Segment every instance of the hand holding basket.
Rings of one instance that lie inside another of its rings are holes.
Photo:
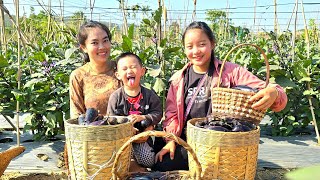
[[[244,119],[258,125],[265,115],[266,110],[257,110],[252,108],[252,104],[257,103],[248,100],[257,93],[240,90],[220,87],[220,83],[216,86],[218,87],[212,88],[211,92],[212,104],[212,114],[219,116],[226,116],[235,118],[240,119]],[[258,49],[263,56],[265,61],[266,67],[266,73],[265,88],[269,83],[270,70],[269,66],[268,59],[266,55],[262,49],[256,45],[252,44],[239,44],[230,50],[227,54],[223,61],[220,69],[218,81],[221,82],[222,73],[226,60],[233,51],[238,48],[244,46],[252,46]]]

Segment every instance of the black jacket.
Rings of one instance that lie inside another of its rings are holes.
[[[157,94],[153,91],[142,86],[141,87],[141,92],[143,97],[144,98],[140,100],[140,105],[142,113],[142,115],[145,115],[147,119],[153,120],[152,121],[152,125],[155,125],[159,123],[163,115],[162,107],[161,104],[160,99]],[[109,99],[107,110],[107,114],[112,115],[117,115],[116,111],[119,110],[123,112],[126,117],[129,113],[129,109],[127,101],[126,103],[127,96],[125,92],[123,86],[112,93]]]

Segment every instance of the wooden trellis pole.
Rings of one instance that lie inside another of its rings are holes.
[[[295,3],[291,16],[287,25],[286,31],[287,30],[289,30],[289,27],[291,23],[292,18],[294,14],[297,4]]]
[[[194,0],[194,8],[192,17],[192,21],[195,21],[196,19],[196,8],[197,0]]]
[[[301,5],[302,13],[304,20],[305,37],[305,41],[307,45],[307,59],[310,59],[310,45],[308,29],[305,15],[303,3],[303,0],[300,1]],[[319,133],[317,125],[317,122],[315,116],[314,109],[312,101],[312,96],[308,95],[308,100],[312,117],[313,122],[318,141],[318,145],[320,145],[320,140]],[[307,90],[311,91],[311,87],[310,82],[309,80],[307,83]],[[308,68],[307,71],[308,76],[310,76],[310,68]]]
[[[17,89],[20,90],[21,82],[21,73],[20,58],[21,60],[20,53],[20,33],[19,16],[19,0],[15,0],[16,16],[17,35],[18,51],[17,50],[18,59],[18,64],[17,81]],[[17,137],[17,146],[20,146],[20,136],[19,125],[20,105],[18,100],[17,99],[16,106],[16,115]]]
[[[0,43],[1,49],[5,52],[7,48],[6,48],[7,46],[6,45],[5,30],[5,22],[4,13],[2,9],[0,7],[0,34],[1,38],[0,41],[1,41]],[[0,5],[3,6],[3,0],[0,0]]]
[[[274,32],[278,34],[278,28],[277,13],[277,2],[278,1],[274,0]]]
[[[120,0],[120,5],[122,10],[123,18],[123,30],[125,35],[128,35],[127,20],[126,16],[126,12],[124,2],[124,0]]]
[[[49,33],[51,32],[50,28],[51,22],[51,0],[48,0],[48,19],[47,28],[47,32],[46,39],[49,39]],[[18,23],[19,25],[19,22]]]
[[[93,8],[94,8],[95,0],[90,0],[90,20],[92,20]]]
[[[253,30],[255,30],[256,22],[256,10],[257,4],[257,0],[254,0],[254,19]],[[258,33],[258,28],[257,31]],[[253,36],[252,37],[253,39]]]

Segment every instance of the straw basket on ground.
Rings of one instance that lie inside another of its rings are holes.
[[[0,177],[1,177],[8,166],[11,160],[13,159],[19,155],[23,152],[25,151],[25,147],[21,146],[16,146],[18,147],[14,147],[2,152],[0,152]]]
[[[245,119],[257,125],[258,125],[265,115],[266,110],[260,110],[252,109],[251,107],[254,102],[249,102],[249,99],[256,93],[246,91],[227,88],[220,87],[220,83],[216,86],[218,87],[212,88],[211,92],[212,104],[212,114],[216,116],[226,116],[235,118],[240,119]],[[229,51],[226,56],[221,66],[218,81],[221,82],[221,78],[224,65],[229,55],[236,49],[243,46],[252,46],[258,49],[263,56],[265,61],[266,67],[266,75],[265,86],[269,85],[269,78],[270,70],[268,60],[266,55],[263,50],[259,47],[253,44],[239,44]]]
[[[246,132],[227,132],[215,131],[196,127],[194,123],[204,118],[195,118],[187,122],[187,142],[195,151],[202,166],[202,179],[240,179],[253,180],[255,176],[257,163],[258,149],[260,134],[260,128]],[[251,108],[251,107],[254,102],[249,102],[249,99],[256,93],[247,91],[225,88],[221,88],[219,82],[217,86],[211,90],[212,110],[212,115],[217,118],[222,117],[226,117],[244,120],[251,122],[258,125],[265,115],[265,111],[256,110]],[[218,80],[221,84],[221,78],[224,65],[229,55],[236,49],[243,46],[252,46],[258,49],[264,58],[266,66],[266,87],[269,82],[269,65],[267,57],[262,49],[255,45],[251,44],[241,44],[236,46],[228,52],[221,66]],[[189,167],[191,171],[195,165],[193,162],[189,160]]]
[[[259,126],[256,130],[245,132],[223,132],[200,128],[195,126],[195,122],[205,119],[203,118],[196,118],[188,121],[187,126],[187,142],[196,153],[202,167],[202,179],[222,179],[220,180],[238,179],[253,180],[255,176],[257,163],[259,139],[260,137],[260,130]],[[194,162],[189,160],[189,168],[191,172],[195,166]]]
[[[137,179],[140,177],[136,177],[140,175],[145,177],[146,176],[150,177],[153,176],[154,178],[151,179],[155,179],[178,180],[186,180],[190,179],[195,180],[193,179],[199,180],[201,175],[201,166],[196,155],[193,150],[185,141],[171,133],[167,133],[163,131],[146,131],[134,136],[127,141],[119,150],[116,155],[113,167],[112,166],[112,171],[113,179],[116,180],[131,179],[129,178],[133,176],[137,178],[134,179]],[[117,168],[116,168],[121,161],[120,158],[121,158],[123,154],[134,141],[142,139],[146,137],[150,137],[151,136],[168,138],[173,140],[178,144],[179,144],[185,148],[188,152],[188,156],[192,161],[194,166],[192,172],[190,171],[181,170],[175,171],[161,172],[157,172],[157,177],[154,177],[154,173],[150,172],[140,173],[128,173],[124,176],[120,174]],[[142,176],[141,179],[143,179]]]
[[[116,153],[121,146],[132,137],[133,133],[132,123],[127,123],[115,125],[100,125],[102,126],[78,125],[78,119],[66,120],[65,130],[66,140],[68,151],[68,162],[71,179],[111,179],[111,171],[115,156]],[[131,150],[131,146],[125,150],[120,158],[120,162],[116,168],[119,169],[119,174],[128,174],[129,169]]]

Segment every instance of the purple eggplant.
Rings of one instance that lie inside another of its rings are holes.
[[[232,132],[244,132],[242,125],[238,125],[234,126],[234,128],[232,130]]]
[[[231,131],[221,126],[210,126],[210,124],[207,128],[207,129],[212,130],[226,132],[228,132]]]
[[[86,123],[90,123],[94,121],[95,121],[98,116],[98,111],[96,109],[92,108],[88,108],[86,111],[85,121]]]
[[[244,85],[238,85],[234,87],[231,88],[234,89],[250,92],[255,92],[255,93],[259,91],[257,88],[252,88],[248,86]]]
[[[117,118],[115,117],[108,117],[107,120],[108,124],[111,125],[116,125],[117,123]]]
[[[129,119],[128,118],[124,116],[125,117],[117,117],[117,123],[120,124],[121,124],[129,122]]]
[[[92,122],[88,125],[93,125],[97,126],[102,125],[107,125],[107,121],[105,120],[98,120],[93,122]]]
[[[196,122],[195,121],[195,126],[201,128],[202,128],[209,122],[206,120],[201,120]]]
[[[80,116],[79,114],[78,120],[78,124],[81,125],[87,125],[86,121],[85,120],[85,114],[81,114]]]

